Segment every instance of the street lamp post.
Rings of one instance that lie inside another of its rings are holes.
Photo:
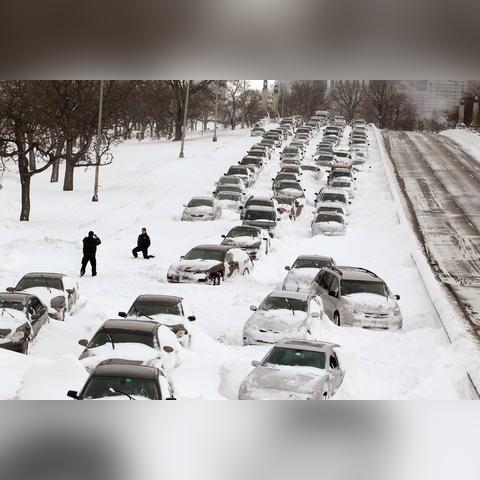
[[[186,132],[187,115],[190,85],[190,80],[188,80],[187,83],[187,88],[185,102],[184,107],[184,111],[183,126],[182,131],[181,148],[179,156],[179,158],[184,158],[184,143]]]
[[[218,80],[216,83],[215,103],[215,109],[214,128],[214,133],[212,141],[215,142],[217,142],[217,125],[218,105],[218,91],[219,89],[218,84]]]
[[[96,164],[95,171],[94,192],[92,198],[92,202],[98,202],[99,173],[100,167],[101,138],[102,122],[103,98],[104,83],[102,79],[100,83],[99,112],[98,113],[97,140],[96,145]]]
[[[242,108],[242,115],[241,124],[241,128],[244,129],[245,117],[245,88],[246,82],[244,79],[243,84],[243,89]]]

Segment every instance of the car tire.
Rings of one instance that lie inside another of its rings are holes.
[[[28,355],[30,344],[30,340],[26,340],[26,341],[23,346],[21,354]]]
[[[245,276],[250,274],[250,272],[248,268],[245,268],[243,271],[242,275]]]
[[[334,322],[337,326],[340,326],[341,322],[340,319],[340,315],[338,311],[337,310],[334,314],[333,318]]]
[[[64,321],[63,322],[65,321],[66,311],[67,310],[63,309],[62,312],[61,316],[60,321]]]

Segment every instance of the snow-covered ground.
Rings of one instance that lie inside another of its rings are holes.
[[[457,143],[462,149],[470,155],[476,160],[480,163],[480,134],[468,130],[460,129],[451,129],[440,132],[441,135],[443,135]]]
[[[233,164],[237,163],[257,138],[250,137],[247,129],[221,133],[216,144],[208,136],[186,139],[184,159],[178,159],[179,144],[165,141],[129,141],[114,148],[114,163],[100,170],[100,203],[91,203],[94,171],[77,169],[75,192],[61,192],[61,183],[50,185],[48,173],[33,177],[31,222],[18,223],[20,192],[16,171],[8,171],[0,191],[0,283],[1,289],[14,284],[23,274],[33,271],[59,271],[78,278],[82,304],[64,323],[51,320],[35,341],[28,357],[0,350],[0,398],[64,399],[68,389],[80,389],[88,375],[77,359],[82,350],[77,340],[90,337],[106,319],[116,318],[118,311],[127,310],[137,295],[144,293],[173,294],[184,296],[198,317],[192,332],[192,342],[172,376],[180,398],[235,399],[241,381],[251,369],[250,361],[261,359],[269,347],[242,345],[242,328],[250,314],[249,305],[258,303],[272,290],[280,288],[288,266],[301,254],[331,255],[339,264],[365,267],[374,271],[386,281],[393,292],[401,296],[400,304],[404,318],[404,330],[399,332],[371,331],[325,325],[321,338],[341,345],[341,360],[346,371],[344,382],[335,399],[449,399],[467,396],[463,378],[466,359],[449,344],[408,250],[404,249],[404,239],[381,161],[372,136],[370,150],[372,170],[358,174],[358,186],[345,237],[311,237],[310,226],[314,195],[325,181],[304,180],[308,203],[298,221],[282,220],[270,254],[258,261],[252,275],[228,280],[218,287],[188,284],[167,284],[166,277],[167,268],[193,246],[203,243],[219,243],[222,235],[239,222],[237,214],[227,212],[215,222],[180,222],[182,205],[195,195],[211,195],[214,182]],[[97,256],[99,276],[92,278],[88,267],[86,277],[79,278],[82,238],[93,229],[102,240]],[[131,251],[142,226],[147,227],[152,240],[153,260],[133,259]],[[271,193],[271,180],[279,168],[278,155],[274,156],[250,191],[256,194]],[[311,141],[309,157],[318,141]]]

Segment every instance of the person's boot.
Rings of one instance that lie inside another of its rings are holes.
[[[81,270],[80,273],[80,277],[83,277],[85,275],[85,271]]]
[[[95,272],[93,273],[92,271],[92,277],[96,276],[98,274]]]
[[[133,249],[132,251],[132,255],[136,258],[138,258],[138,256],[136,252],[135,253]]]

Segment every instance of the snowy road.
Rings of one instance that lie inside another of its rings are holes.
[[[408,199],[426,248],[442,281],[452,289],[463,309],[476,327],[480,327],[480,165],[471,157],[445,136],[415,132],[388,132],[385,136],[387,146],[401,181],[402,189]]]
[[[76,192],[64,193],[59,185],[49,183],[47,174],[33,179],[32,222],[18,224],[19,191],[16,173],[12,170],[5,179],[0,214],[2,221],[0,286],[11,286],[25,273],[32,271],[60,271],[78,278],[82,237],[92,228],[103,239],[98,254],[99,277],[78,279],[84,304],[63,323],[52,321],[41,331],[28,357],[0,350],[0,398],[66,398],[66,390],[80,388],[87,376],[77,359],[82,349],[77,343],[80,338],[88,338],[108,318],[115,318],[118,311],[127,309],[136,296],[143,293],[175,294],[186,297],[198,319],[192,332],[192,342],[172,376],[177,386],[180,398],[235,399],[241,381],[251,369],[250,362],[263,356],[268,347],[242,345],[242,328],[250,314],[249,305],[258,303],[271,291],[280,287],[286,273],[284,269],[300,254],[331,255],[338,264],[360,266],[373,270],[387,282],[393,292],[401,295],[400,305],[404,318],[404,330],[399,332],[374,331],[325,325],[321,339],[340,343],[346,378],[336,397],[340,399],[449,399],[470,397],[465,382],[465,366],[470,360],[449,344],[409,252],[403,249],[404,240],[381,160],[373,142],[370,148],[371,171],[358,174],[358,187],[345,237],[311,237],[310,225],[314,194],[326,182],[307,178],[303,181],[308,203],[298,221],[282,220],[270,254],[259,260],[251,276],[232,279],[217,287],[187,284],[168,284],[165,277],[168,267],[191,248],[200,243],[219,243],[222,235],[239,222],[237,214],[227,212],[216,222],[180,222],[182,207],[192,196],[210,194],[214,183],[231,164],[236,164],[255,141],[246,131],[222,132],[216,145],[207,136],[187,139],[185,147],[186,159],[178,160],[178,144],[170,142],[129,141],[115,148],[113,165],[101,169],[101,189],[99,205],[90,202],[93,171],[76,171]],[[130,251],[142,226],[148,227],[152,242],[153,260],[132,259]],[[271,179],[280,167],[277,153],[261,174],[251,193],[271,193]],[[318,137],[312,143],[309,154],[313,153]]]

